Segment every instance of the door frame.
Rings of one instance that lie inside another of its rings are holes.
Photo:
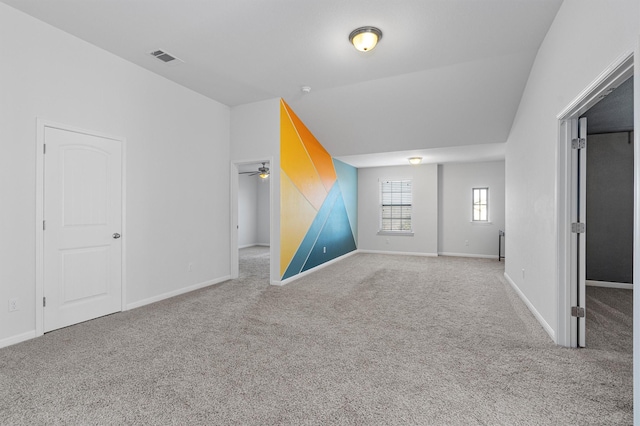
[[[620,56],[608,67],[565,108],[558,115],[557,178],[556,194],[557,210],[557,251],[558,255],[556,275],[558,302],[557,330],[556,343],[563,346],[577,347],[577,319],[571,317],[571,307],[576,295],[577,269],[573,267],[574,263],[572,256],[578,253],[573,253],[571,231],[572,205],[575,201],[572,187],[575,177],[572,172],[571,161],[572,157],[571,142],[572,132],[570,124],[572,119],[577,119],[606,95],[609,90],[617,87],[628,78],[634,75],[634,91],[637,90],[638,80],[634,74],[634,63],[637,58],[633,50],[629,50]],[[637,237],[638,213],[640,212],[638,196],[638,151],[639,141],[636,131],[634,138],[635,157],[634,174],[636,200],[634,206],[634,282],[638,262]],[[635,112],[636,122],[639,113]],[[633,96],[636,104],[637,96]]]
[[[126,311],[126,248],[127,244],[126,213],[126,138],[119,137],[64,124],[58,123],[37,117],[36,122],[36,188],[35,235],[36,239],[35,286],[35,333],[36,337],[44,335],[44,308],[42,303],[44,295],[44,232],[43,228],[44,214],[44,158],[45,128],[53,128],[68,131],[114,140],[121,143],[121,163],[122,167],[121,194],[122,200],[121,219],[122,223],[121,280],[121,311]]]
[[[274,172],[273,167],[273,157],[264,157],[266,158],[243,160],[232,160],[230,166],[230,273],[231,279],[237,279],[239,275],[238,216],[239,169],[239,165],[252,164],[267,162],[270,170],[269,183],[270,239],[270,276],[271,274],[271,264],[274,258],[272,250],[274,246],[273,241],[273,226],[274,222],[273,217],[274,211],[273,207],[274,201],[273,181],[272,176]]]

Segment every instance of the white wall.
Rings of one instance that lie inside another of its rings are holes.
[[[556,339],[558,318],[558,294],[556,274],[557,262],[557,224],[558,206],[556,198],[558,126],[557,115],[566,107],[604,70],[621,55],[634,49],[638,39],[640,14],[638,1],[565,0],[537,55],[508,140],[506,156],[506,232],[510,253],[506,261],[506,275],[512,280],[532,306],[552,338]]]
[[[498,230],[504,230],[505,220],[505,161],[500,161],[476,163],[453,163],[440,165],[438,178],[439,190],[439,234],[439,243],[438,248],[439,254],[484,257],[498,257]],[[489,223],[472,223],[472,188],[489,187]]]
[[[239,174],[238,204],[238,246],[241,248],[256,245],[258,241],[258,177],[246,174]]]
[[[363,250],[383,251],[429,255],[436,255],[438,240],[438,166],[434,164],[426,164],[415,166],[404,166],[369,168],[358,169],[358,249]],[[379,228],[380,203],[379,180],[395,179],[413,179],[413,198],[412,221],[414,236],[377,235]]]
[[[268,181],[258,180],[257,189],[257,203],[258,207],[257,228],[257,244],[262,245],[270,245],[270,211],[269,207],[270,199],[270,186]]]
[[[280,98],[276,98],[238,106],[231,108],[231,159],[235,162],[255,162],[269,160],[271,173],[268,179],[271,203],[270,218],[271,218],[270,231],[271,238],[270,245],[271,283],[278,283],[280,279],[280,238],[280,137]],[[232,229],[234,225],[232,221]]]
[[[122,233],[126,252],[126,304],[130,306],[144,303],[191,286],[213,282],[229,275],[229,210],[219,206],[220,200],[229,200],[229,108],[199,95],[0,3],[0,50],[4,58],[0,67],[0,133],[3,153],[0,160],[0,346],[35,336],[35,235],[36,117],[119,137],[126,138],[126,231]],[[7,313],[7,300],[18,297],[21,309]],[[189,261],[194,263],[193,272],[186,272]]]

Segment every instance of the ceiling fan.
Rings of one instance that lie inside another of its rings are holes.
[[[238,174],[249,174],[249,176],[259,175],[260,179],[265,179],[269,177],[270,172],[268,167],[266,167],[266,162],[263,162],[261,167],[259,167],[257,171],[241,172]]]

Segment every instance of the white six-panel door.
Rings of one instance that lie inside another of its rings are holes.
[[[113,139],[45,126],[44,185],[44,302],[43,319],[45,332],[81,322],[122,310],[121,294],[122,290],[122,240],[120,236],[122,224],[122,171],[121,142]]]

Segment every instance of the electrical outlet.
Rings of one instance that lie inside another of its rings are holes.
[[[193,262],[189,262],[187,266],[187,272],[192,272],[193,270],[194,264]]]
[[[469,240],[465,240],[465,246],[469,246]]]
[[[9,312],[13,312],[19,310],[18,299],[14,298],[13,299],[9,299],[8,308]]]
[[[525,270],[523,267],[522,272],[522,278],[525,279]]]
[[[326,247],[323,247],[323,253],[326,253]]]

